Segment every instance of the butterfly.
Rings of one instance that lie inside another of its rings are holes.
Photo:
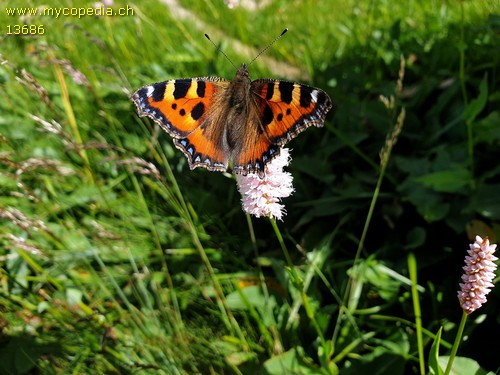
[[[190,169],[203,167],[211,171],[226,171],[231,161],[233,172],[239,174],[257,173],[262,179],[265,175],[265,165],[278,155],[283,146],[310,126],[322,127],[327,113],[332,107],[331,98],[320,89],[297,83],[270,79],[259,79],[251,81],[246,63],[237,70],[235,78],[231,81],[217,77],[205,77],[169,80],[145,86],[136,91],[131,98],[137,108],[140,117],[148,116],[152,119],[173,138],[174,145],[183,152],[187,158]]]

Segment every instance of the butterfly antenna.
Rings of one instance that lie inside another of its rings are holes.
[[[204,33],[205,37],[213,44],[217,51],[221,53],[233,66],[236,70],[237,69],[236,67],[230,58],[212,41],[208,34]]]
[[[250,62],[247,66],[249,66],[259,57],[265,52],[276,42],[288,31],[288,28],[285,28],[279,36],[278,36],[270,43],[253,59]]]

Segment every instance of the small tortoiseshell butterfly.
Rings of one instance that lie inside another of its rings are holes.
[[[265,165],[279,154],[280,148],[303,131],[312,125],[322,127],[327,113],[332,107],[332,102],[328,95],[320,89],[297,83],[267,79],[251,80],[245,63],[238,69],[233,82],[217,77],[205,77],[170,80],[145,86],[136,91],[131,98],[135,104],[141,117],[149,116],[174,138],[174,145],[186,155],[190,168],[204,167],[212,171],[226,171],[231,160],[233,172],[240,174],[257,173],[264,178]]]

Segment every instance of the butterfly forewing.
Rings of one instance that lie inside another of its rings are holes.
[[[175,146],[181,150],[187,157],[191,170],[199,166],[218,171],[226,170],[228,157],[221,148],[223,130],[223,126],[214,115],[213,108],[220,107],[224,91],[231,82],[217,77],[205,77],[203,78],[181,79],[161,82],[146,86],[138,90],[133,94],[132,99],[136,105],[140,116],[147,116],[151,118],[173,137]]]
[[[219,80],[217,83],[209,81],[210,78],[194,78],[192,79],[180,79],[161,82],[146,86],[138,90],[133,94],[132,99],[135,103],[138,109],[140,116],[148,116],[156,122],[174,138],[181,138],[185,137],[202,123],[208,115],[208,110],[221,86],[227,86],[230,82]]]
[[[324,118],[332,106],[329,96],[323,91],[319,89],[305,85],[284,81],[261,79],[252,82],[252,91],[256,97],[256,101],[259,105],[263,128],[271,143],[282,146],[312,125],[319,127],[323,126]]]

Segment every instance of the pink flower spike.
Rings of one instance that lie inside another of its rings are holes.
[[[463,283],[459,283],[460,291],[458,291],[458,296],[460,304],[466,314],[470,314],[481,306],[487,301],[486,296],[494,285],[492,282],[495,277],[495,271],[497,266],[494,262],[499,259],[493,255],[497,246],[496,244],[490,244],[487,236],[483,240],[480,236],[476,236],[475,243],[470,245],[469,255],[465,257],[465,265],[463,268],[465,273],[462,277]]]
[[[294,191],[292,184],[293,179],[292,175],[288,172],[283,171],[283,168],[289,164],[290,160],[289,149],[283,148],[277,156],[266,165],[264,178],[260,178],[257,174],[238,175],[237,178],[238,189],[242,195],[242,202],[243,210],[248,213],[257,217],[265,216],[282,220],[282,217],[285,213],[284,206],[280,202],[281,198],[289,197]]]

